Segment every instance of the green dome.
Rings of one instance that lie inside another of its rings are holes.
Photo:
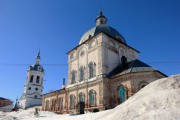
[[[82,37],[79,43],[80,44],[86,41],[90,38],[100,33],[101,32],[102,32],[116,39],[121,42],[126,44],[126,42],[122,35],[116,30],[113,28],[105,24],[100,24],[102,25],[98,25],[86,32]]]
[[[111,27],[106,24],[107,23],[107,19],[104,15],[103,17],[102,11],[101,9],[98,17],[97,17],[95,21],[96,21],[96,26],[85,33],[82,37],[79,43],[80,44],[81,44],[86,41],[90,38],[97,35],[98,34],[102,32],[110,36],[123,43],[126,44],[126,42],[122,35],[116,30],[115,29]]]
[[[44,72],[44,70],[42,66],[37,64],[33,64],[35,65],[30,65],[28,68],[28,72],[29,70],[32,71],[37,71]]]

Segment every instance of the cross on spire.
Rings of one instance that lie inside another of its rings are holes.
[[[36,64],[40,64],[40,50],[39,48],[38,55],[36,57]]]

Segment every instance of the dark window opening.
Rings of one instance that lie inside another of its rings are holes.
[[[142,85],[141,89],[142,88],[143,88],[147,85]]]
[[[122,56],[121,59],[121,63],[123,67],[123,68],[127,67],[127,58],[124,56]]]
[[[40,78],[41,77],[37,76],[36,81],[36,83],[39,83]]]
[[[30,83],[34,82],[33,81],[33,74],[30,78]]]

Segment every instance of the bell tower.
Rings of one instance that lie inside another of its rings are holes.
[[[32,65],[31,65],[28,67],[27,76],[26,82],[24,86],[24,90],[22,95],[20,99],[20,104],[21,108],[26,109],[26,108],[38,105],[41,105],[42,104],[42,100],[43,84],[44,70],[42,66],[40,64],[40,49],[36,57],[36,63]]]

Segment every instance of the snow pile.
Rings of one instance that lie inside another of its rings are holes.
[[[0,110],[0,120],[16,120],[16,117],[12,116],[9,115],[4,112],[1,112]]]
[[[42,120],[40,119],[47,120],[60,120],[58,119],[65,120],[157,120],[180,120],[180,75],[176,75],[170,77],[161,79],[151,83],[142,89],[136,94],[127,100],[127,101],[113,109],[96,113],[89,113],[82,115],[68,115],[70,114],[62,115],[58,115],[54,113],[45,111],[41,111],[39,116],[37,119],[34,115],[34,108],[26,110],[22,110],[17,112],[13,112],[7,113],[0,112],[0,120],[14,120],[12,119],[19,120]]]
[[[103,116],[107,119],[116,120],[120,119],[127,120],[154,120],[180,120],[180,75],[175,75],[177,76],[173,76],[166,78],[161,79],[151,83],[144,88],[142,89],[136,94],[130,98],[123,104],[108,112],[106,116]]]

